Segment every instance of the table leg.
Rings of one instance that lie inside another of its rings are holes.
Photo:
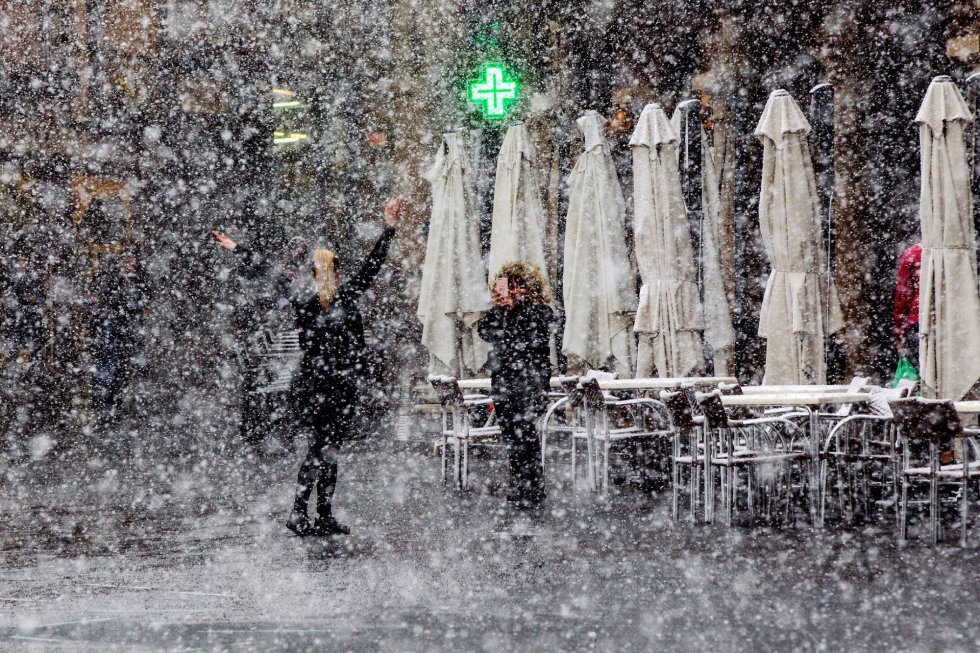
[[[711,429],[706,425],[704,425],[704,490],[703,494],[704,508],[704,523],[712,523],[713,519],[714,498],[713,495],[713,486],[711,470],[711,457],[712,453],[711,438]]]
[[[819,409],[808,407],[809,417],[809,453],[811,457],[808,466],[808,480],[809,486],[808,499],[811,524],[818,528],[820,527],[817,510],[820,503],[819,461],[820,447],[819,421],[818,417]]]

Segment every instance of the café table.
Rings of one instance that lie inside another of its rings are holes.
[[[741,386],[743,394],[767,394],[808,393],[815,392],[824,393],[831,392],[835,393],[848,391],[850,386],[844,385],[761,385],[757,386]]]
[[[958,401],[954,402],[954,408],[958,413],[968,415],[976,415],[980,414],[980,400],[969,400],[967,401]]]

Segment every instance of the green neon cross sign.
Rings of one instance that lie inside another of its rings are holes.
[[[469,101],[479,104],[484,116],[490,119],[499,119],[506,116],[508,103],[512,103],[517,100],[519,83],[509,78],[504,67],[498,64],[486,64],[483,69],[483,81],[476,80],[469,83]]]

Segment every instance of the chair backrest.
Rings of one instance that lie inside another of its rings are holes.
[[[729,428],[728,414],[721,400],[721,394],[718,390],[710,393],[705,393],[697,392],[695,396],[697,402],[705,418],[705,422],[709,428]]]
[[[671,419],[671,423],[675,429],[689,429],[695,426],[693,410],[691,403],[685,393],[678,391],[667,391],[665,390],[660,392],[660,399],[664,404]]]
[[[717,389],[721,395],[730,395],[741,396],[745,394],[740,383],[719,383]],[[745,406],[736,406],[731,409],[730,414],[731,418],[741,420],[753,418],[752,410]]]
[[[570,395],[577,387],[580,379],[578,376],[558,376],[556,379],[561,387],[562,391]]]
[[[919,420],[919,416],[921,412],[921,406],[915,398],[905,398],[890,402],[889,407],[893,415],[895,424],[903,435],[909,434],[915,430]]]
[[[579,385],[580,377],[576,376],[559,376],[557,379],[563,391],[568,398],[568,405],[575,409],[582,405],[584,398],[584,389]]]
[[[952,401],[946,400],[930,400],[914,397],[895,401],[890,404],[896,422],[905,438],[912,440],[930,440],[937,443],[944,442],[963,435],[962,423]]]
[[[702,384],[687,381],[681,383],[679,391],[684,395],[692,409],[696,407],[697,404],[695,396],[697,392],[710,392],[712,388],[709,387]]]
[[[579,384],[583,391],[583,398],[587,407],[596,408],[605,404],[605,398],[597,380],[594,376],[586,375],[580,379]]]
[[[456,378],[448,376],[429,375],[428,380],[433,387],[442,406],[462,405],[464,400],[464,396]]]

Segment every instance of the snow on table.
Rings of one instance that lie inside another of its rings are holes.
[[[754,394],[732,395],[722,395],[721,400],[724,405],[729,406],[817,406],[823,405],[855,403],[870,401],[872,395],[868,393],[823,392],[793,392],[789,393]]]

